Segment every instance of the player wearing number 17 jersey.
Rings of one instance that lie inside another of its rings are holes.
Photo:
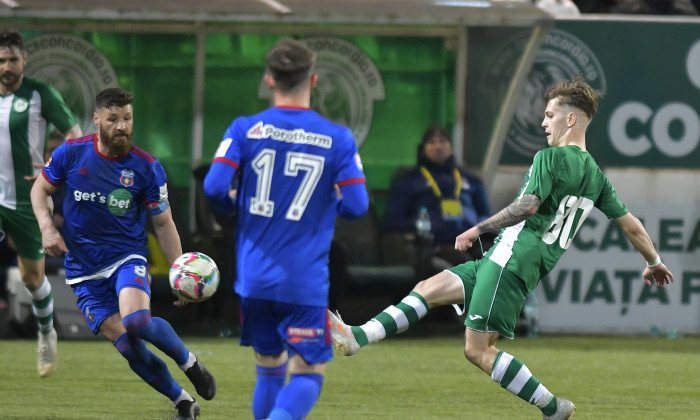
[[[204,192],[218,211],[229,214],[237,204],[238,211],[236,292],[241,296],[241,345],[254,347],[257,363],[257,383],[253,396],[252,410],[255,419],[304,419],[320,395],[326,363],[333,358],[326,313],[328,298],[328,263],[331,241],[337,215],[353,218],[364,214],[368,206],[365,178],[353,136],[349,129],[333,123],[310,109],[311,90],[317,82],[313,71],[315,55],[304,43],[283,39],[268,54],[265,82],[273,92],[275,106],[256,115],[237,118],[226,131],[204,182]],[[240,173],[240,181],[236,187],[236,203],[232,201],[232,182],[236,173]],[[284,387],[288,365],[291,381]]]
[[[527,366],[513,356],[495,347],[499,335],[513,339],[515,325],[527,296],[554,266],[569,246],[575,234],[595,206],[619,224],[626,236],[648,262],[641,276],[650,285],[652,277],[657,286],[664,286],[673,281],[673,275],[662,262],[641,222],[620,202],[614,189],[586,149],[585,131],[597,109],[599,94],[580,78],[564,81],[551,88],[545,95],[547,106],[542,124],[550,147],[539,152],[535,157],[519,195],[509,206],[456,237],[455,248],[464,252],[484,232],[503,229],[495,244],[481,260],[471,261],[444,271],[418,284],[408,296],[362,326],[349,327],[331,313],[333,343],[341,354],[350,355],[369,343],[378,341],[388,335],[405,330],[424,316],[431,307],[447,304],[464,305],[467,314],[464,353],[467,359],[486,373],[503,388],[540,409],[544,419],[564,420],[574,416],[576,408],[572,402],[555,396],[533,376]]]

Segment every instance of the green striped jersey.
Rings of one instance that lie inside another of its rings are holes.
[[[27,176],[31,176],[39,172],[32,164],[43,166],[43,157],[47,133],[47,122],[53,124],[60,133],[65,133],[77,123],[75,118],[57,91],[48,85],[25,76],[19,89],[13,93],[5,96],[0,95],[0,205],[14,210],[19,206],[31,206],[29,194],[32,185],[23,178]]]
[[[537,153],[528,172],[518,197],[528,194],[538,195],[541,203],[537,213],[517,225],[503,229],[496,243],[485,256],[522,278],[531,291],[540,279],[550,272],[569,246],[574,236],[594,207],[598,208],[609,218],[613,219],[625,215],[628,211],[618,198],[616,192],[591,155],[576,146],[563,146],[544,149]]]

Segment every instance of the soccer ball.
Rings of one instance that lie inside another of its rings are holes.
[[[201,302],[208,299],[214,294],[218,287],[220,282],[220,276],[219,271],[214,261],[208,255],[198,252],[187,252],[176,259],[171,266],[169,274],[169,280],[171,288],[176,296],[190,302]]]

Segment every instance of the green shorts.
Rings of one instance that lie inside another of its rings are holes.
[[[15,210],[0,206],[0,230],[4,231],[13,241],[16,247],[17,253],[20,257],[32,260],[38,260],[45,257],[45,252],[42,246],[42,236],[36,219],[31,206],[20,206]]]
[[[469,261],[448,270],[461,278],[464,287],[465,297],[464,307],[468,308],[465,326],[476,331],[498,332],[508,338],[514,338],[514,332],[516,324],[528,293],[527,287],[524,282],[511,272],[504,269],[491,260],[486,258],[475,261]]]

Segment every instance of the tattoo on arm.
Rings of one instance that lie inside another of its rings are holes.
[[[488,219],[481,222],[476,226],[480,232],[496,231],[506,227],[515,225],[525,220],[532,215],[538,210],[540,203],[540,198],[533,194],[526,194]]]

